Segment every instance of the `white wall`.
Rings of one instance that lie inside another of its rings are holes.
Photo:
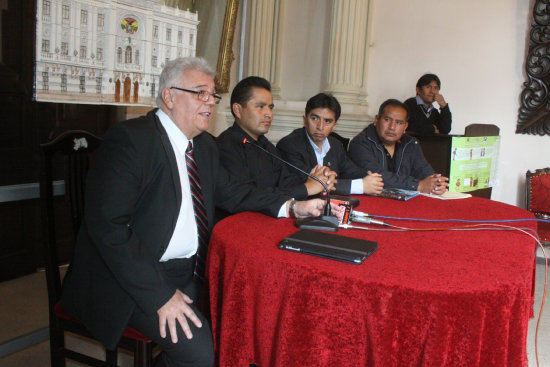
[[[498,125],[501,131],[501,151],[497,185],[493,189],[492,199],[524,207],[524,184],[526,171],[550,166],[550,136],[517,135],[515,131],[524,75],[524,60],[533,4],[533,0],[371,0],[367,90],[368,114],[374,117],[381,102],[388,98],[405,99],[414,95],[416,80],[425,72],[437,73],[443,82],[441,92],[449,103],[453,114],[453,126],[451,134],[463,134],[465,126],[472,123],[490,123]],[[276,101],[275,120],[271,130],[281,127],[277,116],[287,109],[295,109],[295,124],[284,122],[282,128],[289,131],[301,124],[300,118],[305,100],[322,90],[328,49],[331,0],[283,0],[283,16],[281,62],[281,93],[284,101]],[[217,110],[217,115],[211,130],[217,134],[233,121],[229,116],[228,93]],[[231,87],[238,82],[236,73],[239,63],[238,57],[232,68]],[[238,55],[240,29],[237,29],[234,52]]]
[[[524,206],[524,177],[527,170],[550,166],[550,136],[541,137],[515,134],[516,125],[524,74],[523,68],[532,6],[534,2],[511,0],[414,0],[373,0],[368,81],[367,89],[370,115],[376,114],[378,106],[386,99],[392,97],[403,100],[415,94],[415,85],[419,76],[426,72],[435,72],[442,80],[441,92],[449,103],[453,116],[452,134],[463,134],[465,126],[471,123],[493,123],[501,128],[501,151],[499,167],[499,181],[492,194],[493,199],[515,205]]]
[[[286,0],[283,7],[284,26],[281,30],[282,44],[280,84],[281,88],[281,96],[283,100],[305,101],[310,97],[320,92],[324,81],[320,76],[326,73],[327,63],[326,55],[328,51],[329,27],[330,1],[308,0],[302,0],[298,1]]]

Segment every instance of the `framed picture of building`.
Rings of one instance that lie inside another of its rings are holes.
[[[158,79],[166,61],[178,57],[195,56],[197,39],[198,13],[167,6],[160,0],[37,0],[36,45],[34,99],[38,101],[73,103],[108,104],[142,106],[154,106],[158,88]]]

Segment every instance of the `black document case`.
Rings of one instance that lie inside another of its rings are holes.
[[[315,231],[305,229],[297,232],[281,241],[279,248],[291,251],[298,252],[330,259],[355,264],[360,264],[373,253],[378,247],[377,242],[338,235]]]

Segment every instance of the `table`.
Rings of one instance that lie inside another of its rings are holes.
[[[262,367],[275,366],[527,366],[526,343],[529,317],[533,315],[533,299],[535,260],[535,240],[516,231],[457,231],[395,232],[348,230],[340,229],[338,234],[378,241],[379,249],[361,265],[348,264],[278,249],[277,245],[285,237],[297,231],[293,219],[274,219],[261,214],[247,212],[226,218],[215,227],[210,243],[207,266],[212,324],[217,359],[219,366],[247,366],[253,362]],[[446,201],[420,196],[405,202],[375,197],[360,196],[361,203],[357,210],[379,215],[438,219],[455,218],[478,220],[521,218],[533,218],[531,213],[514,206],[479,198]],[[443,227],[462,224],[457,222],[427,223],[387,219],[389,223],[412,227]],[[515,223],[519,227],[536,229],[535,221]]]

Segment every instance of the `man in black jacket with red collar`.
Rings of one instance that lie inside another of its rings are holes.
[[[252,145],[257,145],[279,157],[279,153],[275,147],[264,135],[269,131],[274,115],[274,106],[270,83],[266,79],[255,76],[250,76],[240,81],[233,89],[231,97],[231,108],[235,121],[233,125],[220,134],[216,140],[220,154],[221,165],[230,173],[257,187],[268,188],[276,192],[282,192],[296,199],[304,199],[311,195],[317,194],[324,191],[321,184],[288,166]],[[312,166],[304,171],[311,173],[332,187],[332,184],[324,174],[323,166]],[[244,143],[245,138],[250,144]]]

